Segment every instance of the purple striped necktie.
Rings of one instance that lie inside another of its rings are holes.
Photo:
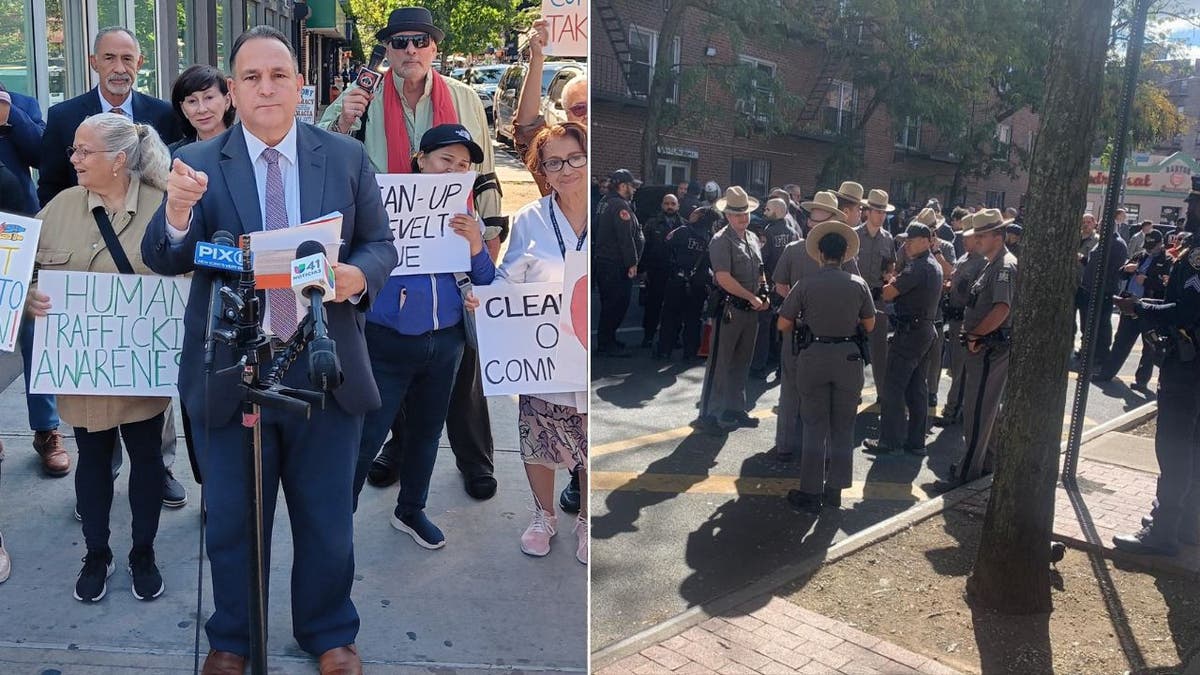
[[[264,229],[268,231],[286,229],[289,225],[286,207],[285,189],[280,164],[281,153],[273,148],[266,148],[261,154],[267,165],[264,217]],[[284,341],[290,337],[298,325],[298,315],[294,293],[290,288],[267,290],[267,299],[270,312],[269,331]]]

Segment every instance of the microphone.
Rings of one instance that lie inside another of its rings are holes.
[[[355,80],[356,85],[370,94],[374,94],[377,87],[382,78],[381,65],[386,55],[386,48],[382,45],[376,45],[371,53],[367,66],[362,69]]]
[[[313,327],[312,339],[309,344],[309,381],[321,391],[330,391],[342,383],[343,377],[336,351],[335,341],[329,337],[323,304],[326,298],[334,294],[335,283],[333,270],[326,258],[324,245],[316,241],[309,240],[302,243],[296,250],[296,258],[291,265],[291,287],[299,298],[308,305]]]
[[[207,324],[204,347],[204,369],[207,374],[211,372],[215,354],[215,341],[214,334],[222,315],[221,289],[225,286],[226,278],[225,272],[236,272],[242,270],[241,251],[234,244],[233,234],[220,229],[213,234],[211,242],[198,242],[194,252],[194,265],[216,271],[212,274]]]

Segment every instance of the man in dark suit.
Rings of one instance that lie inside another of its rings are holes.
[[[53,106],[49,109],[41,149],[41,160],[37,194],[40,204],[44,206],[61,191],[78,184],[76,175],[65,149],[72,144],[79,124],[88,116],[112,111],[132,117],[136,122],[150,125],[156,130],[165,144],[173,143],[181,137],[176,117],[170,103],[134,91],[138,72],[144,61],[137,38],[127,28],[111,27],[100,30],[94,40],[93,54],[89,55],[89,65],[99,75],[100,85],[83,94]]]
[[[336,210],[343,214],[342,239],[336,270],[336,295],[326,307],[329,334],[335,341],[346,380],[306,419],[265,408],[261,418],[265,519],[268,543],[280,481],[288,502],[294,540],[292,607],[294,635],[302,649],[320,658],[322,673],[361,673],[361,665],[354,643],[360,620],[349,596],[354,576],[352,490],[364,413],[381,405],[366,351],[363,314],[398,262],[373,170],[361,143],[294,120],[302,83],[294,52],[286,37],[274,28],[259,26],[241,35],[232,47],[230,91],[242,122],[216,138],[182,148],[173,167],[164,204],[152,220],[142,244],[142,258],[158,273],[176,275],[194,271],[184,324],[185,334],[179,380],[180,395],[193,421],[207,502],[208,551],[212,572],[215,610],[207,625],[210,650],[203,673],[242,673],[249,645],[246,437],[239,418],[238,374],[206,376],[201,365],[212,273],[192,266],[195,245],[223,229],[235,235],[293,226]],[[282,297],[268,291],[264,305],[268,330],[286,338],[303,314],[286,288]],[[282,382],[288,386],[308,388],[307,358],[302,354]],[[234,363],[230,348],[217,346],[214,373]]]
[[[40,209],[32,179],[31,169],[39,167],[42,135],[46,125],[42,118],[41,110],[36,99],[14,92],[9,92],[0,82],[0,163],[14,175],[19,185],[19,200],[15,212],[31,216]]]

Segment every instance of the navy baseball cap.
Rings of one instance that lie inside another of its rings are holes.
[[[484,162],[484,154],[482,149],[473,139],[472,135],[464,126],[457,124],[441,124],[430,129],[422,136],[419,148],[421,152],[427,153],[440,148],[458,144],[464,145],[468,150],[472,163],[478,164]]]
[[[619,169],[610,174],[610,185],[615,188],[618,185],[627,183],[632,185],[636,188],[642,186],[642,181],[638,180],[633,176],[632,172],[627,169]]]
[[[933,232],[927,225],[914,221],[908,225],[904,234],[910,238],[918,238],[933,239]]]

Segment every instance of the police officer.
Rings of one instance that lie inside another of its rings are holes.
[[[716,285],[725,292],[724,304],[715,320],[713,338],[715,346],[709,359],[697,428],[707,431],[722,433],[741,427],[758,427],[758,420],[748,415],[745,408],[745,386],[756,338],[758,312],[770,311],[769,299],[758,294],[764,284],[760,244],[756,236],[748,230],[750,214],[759,204],[739,186],[732,186],[726,190],[725,197],[716,202],[716,209],[723,212],[728,224],[713,237],[708,251]]]
[[[907,263],[902,272],[881,290],[881,297],[886,302],[893,302],[896,316],[896,332],[889,349],[887,368],[881,392],[880,439],[864,441],[866,450],[877,453],[889,453],[904,450],[923,455],[927,428],[928,406],[927,376],[937,336],[934,322],[941,295],[943,272],[930,250],[935,238],[930,227],[914,220],[907,228],[904,246]],[[883,210],[878,206],[876,191],[872,190],[869,200],[872,210]]]
[[[770,280],[785,247],[798,239],[798,232],[789,222],[790,215],[787,209],[787,202],[780,198],[770,198],[764,208],[765,222],[762,239],[762,253],[766,276]],[[774,312],[765,312],[760,315],[754,356],[751,365],[751,375],[759,379],[766,379],[771,363],[778,363],[780,356],[780,347],[779,332],[775,329]],[[773,307],[778,307],[784,296],[775,296],[773,292],[771,300]]]
[[[796,388],[803,422],[800,487],[789,492],[787,499],[796,508],[816,515],[823,506],[840,507],[842,490],[851,486],[854,423],[864,381],[863,356],[866,346],[858,339],[859,327],[869,332],[875,327],[875,309],[868,286],[862,278],[843,270],[843,263],[854,258],[858,244],[857,233],[838,220],[827,220],[814,226],[804,244],[807,254],[820,265],[819,271],[804,278],[791,289],[780,311],[777,328],[788,338],[786,350],[799,352],[789,365],[794,371],[789,381]]]
[[[1135,534],[1114,536],[1115,548],[1135,553],[1172,556],[1178,554],[1178,544],[1200,545],[1200,445],[1197,441],[1200,422],[1200,358],[1197,354],[1200,335],[1200,228],[1200,177],[1193,177],[1192,190],[1187,199],[1186,239],[1175,251],[1163,304],[1151,304],[1132,297],[1115,299],[1114,304],[1125,314],[1133,314],[1154,328],[1155,332],[1168,337],[1168,346],[1163,353],[1159,377],[1158,414],[1155,449],[1160,471],[1152,516],[1143,520],[1144,528]]]
[[[640,271],[644,274],[643,315],[643,331],[642,348],[649,348],[658,329],[660,320],[665,290],[670,271],[670,258],[666,240],[668,233],[685,223],[679,214],[679,202],[675,194],[667,193],[662,199],[660,212],[648,220],[643,227],[645,246],[639,264]]]
[[[799,450],[801,437],[799,389],[794,380],[796,355],[790,347],[790,339],[787,333],[783,333],[781,356],[780,381],[781,385],[778,406],[776,441],[773,450],[778,461],[789,462]],[[806,277],[814,275],[822,268],[819,261],[808,254],[806,240],[800,239],[786,246],[774,268],[772,276],[775,292],[779,297],[786,298],[794,286]],[[807,220],[812,226],[841,215],[836,194],[831,191],[817,192],[812,201],[801,202],[800,207],[808,213]],[[857,276],[858,271],[854,258],[850,256],[843,261],[842,269]]]
[[[1131,256],[1121,270],[1121,275],[1126,281],[1124,293],[1134,298],[1163,299],[1172,261],[1167,255],[1162,232],[1151,229],[1139,243],[1145,246]],[[1103,383],[1110,382],[1122,368],[1134,345],[1140,338],[1143,332],[1143,322],[1132,316],[1121,314],[1108,359],[1100,370],[1092,375],[1093,381]],[[1153,350],[1143,349],[1135,374],[1135,382],[1130,388],[1150,396],[1148,384],[1153,371]]]
[[[593,221],[592,268],[599,294],[599,308],[597,346],[597,354],[602,356],[625,357],[630,354],[616,338],[616,333],[628,310],[632,288],[632,280],[636,277],[643,236],[630,201],[641,182],[634,179],[631,171],[620,169],[611,174],[608,194],[601,200]]]
[[[962,335],[967,350],[964,387],[964,428],[965,454],[961,462],[951,467],[955,483],[966,483],[992,470],[993,460],[990,444],[994,423],[998,416],[1001,395],[1007,379],[1011,336],[1011,312],[1017,281],[1018,259],[1005,248],[1006,223],[998,209],[983,209],[974,216],[971,236],[977,239],[978,250],[988,261],[972,286],[964,313]]]
[[[665,290],[661,322],[655,354],[656,359],[669,359],[678,341],[682,339],[684,364],[696,361],[701,339],[702,313],[704,302],[712,286],[712,276],[707,249],[713,236],[712,227],[721,217],[712,207],[696,207],[690,214],[686,223],[668,232],[666,244],[669,253],[670,273]]]
[[[847,223],[854,226],[859,237],[860,247],[857,262],[860,273],[871,289],[876,309],[876,325],[870,336],[870,353],[872,377],[878,396],[882,389],[886,370],[888,350],[888,321],[881,296],[885,272],[894,267],[896,259],[896,251],[893,237],[883,226],[887,212],[872,209],[867,211],[867,222],[858,226],[857,214],[867,202],[862,198],[863,188],[858,183],[846,182],[838,189],[839,201],[849,219]],[[879,190],[886,202],[888,193]]]
[[[969,214],[960,218],[965,228],[962,238],[965,253],[955,261],[955,268],[950,280],[944,312],[947,327],[951,385],[945,405],[933,423],[939,426],[947,426],[961,422],[963,393],[963,384],[967,351],[960,338],[964,314],[973,285],[989,260],[978,251],[977,241],[971,228],[975,216]]]
[[[938,214],[928,207],[918,214],[917,221],[929,226],[934,236],[930,250],[930,254],[942,270],[943,280],[940,297],[933,320],[936,333],[936,338],[928,364],[927,378],[928,406],[936,412],[944,354],[948,348],[945,332],[945,324],[944,307],[948,292],[948,283],[954,271],[955,256],[953,242],[954,234],[949,223],[945,220],[937,220]]]

